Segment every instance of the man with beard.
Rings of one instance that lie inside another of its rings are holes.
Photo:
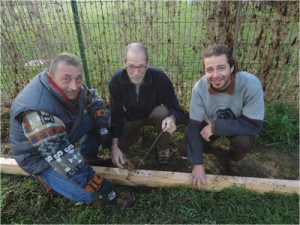
[[[230,151],[228,165],[229,175],[240,175],[241,162],[245,155],[251,151],[255,141],[255,137],[260,131],[262,126],[264,115],[264,107],[263,90],[259,79],[255,76],[246,72],[238,72],[237,64],[229,48],[223,45],[215,45],[205,51],[204,56],[204,61],[205,75],[195,85],[193,89],[190,108],[190,117],[187,131],[179,147],[179,151],[182,156],[187,158],[188,162],[192,164],[193,168],[190,181],[200,189],[202,182],[205,186],[205,172],[203,162],[203,151],[209,143],[216,140],[221,136],[226,137],[230,142]]]

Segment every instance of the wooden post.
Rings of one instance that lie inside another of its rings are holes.
[[[93,167],[95,171],[103,175],[108,180],[114,184],[133,186],[143,186],[159,188],[159,187],[170,188],[184,187],[196,189],[196,187],[189,183],[189,179],[190,173],[189,173],[143,170],[137,170],[134,174],[134,170],[126,170],[117,168],[103,167]],[[217,175],[206,175],[206,186],[202,185],[201,190],[206,191],[213,191],[219,192],[223,190],[224,188],[243,187],[248,190],[260,193],[270,192],[283,194],[295,192],[299,194],[299,181],[295,180],[286,180],[262,178],[240,177]],[[2,158],[0,156],[1,173],[29,175],[19,167],[14,159],[8,158]]]

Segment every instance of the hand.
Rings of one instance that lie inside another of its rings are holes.
[[[165,131],[169,132],[171,134],[177,129],[174,119],[171,117],[166,117],[162,122],[162,129]]]
[[[192,182],[195,187],[197,183],[198,189],[202,188],[201,187],[201,180],[204,186],[205,185],[206,185],[205,175],[205,171],[203,165],[194,165],[194,167],[191,175],[189,181],[191,184]]]
[[[118,139],[114,138],[113,139],[111,147],[112,155],[112,160],[114,164],[120,168],[124,168],[123,165],[124,163],[125,165],[125,163],[122,152],[121,151],[118,147]]]
[[[104,178],[101,184],[101,187],[99,191],[100,195],[100,198],[103,203],[110,205],[115,205],[117,202],[117,196],[115,188],[111,185],[109,181]]]
[[[212,131],[211,130],[211,124],[210,124],[206,126],[205,126],[200,133],[203,138],[207,141],[210,141],[210,139],[209,139],[211,135],[213,135]]]
[[[111,145],[111,134],[108,128],[108,126],[102,126],[99,130],[100,137],[100,141],[103,149],[109,149]]]

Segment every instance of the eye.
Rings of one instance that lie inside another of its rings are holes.
[[[131,69],[135,68],[133,67],[135,66],[130,65],[126,68]]]
[[[141,70],[145,69],[147,67],[143,66],[138,66],[138,69]]]
[[[211,69],[207,69],[206,72],[210,73],[210,72],[214,71]]]
[[[77,80],[75,81],[81,82],[83,80],[81,79],[83,78],[79,77],[75,79]]]

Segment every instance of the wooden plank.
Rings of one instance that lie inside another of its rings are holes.
[[[196,189],[196,187],[189,183],[189,179],[190,173],[171,172],[146,170],[137,170],[134,174],[134,170],[130,170],[132,171],[117,168],[99,167],[93,167],[95,171],[103,175],[108,180],[114,184],[118,184],[132,186],[139,186],[172,188],[183,187]],[[243,187],[247,190],[262,193],[270,192],[283,194],[295,192],[299,194],[299,181],[295,180],[285,180],[261,178],[243,177],[239,177],[216,175],[206,175],[206,185],[202,186],[201,190],[206,191],[210,191],[214,190],[218,192],[222,191],[225,188],[231,188],[235,185],[238,187]],[[2,158],[0,157],[1,173],[16,174],[28,175],[19,167],[14,159],[8,158]]]

